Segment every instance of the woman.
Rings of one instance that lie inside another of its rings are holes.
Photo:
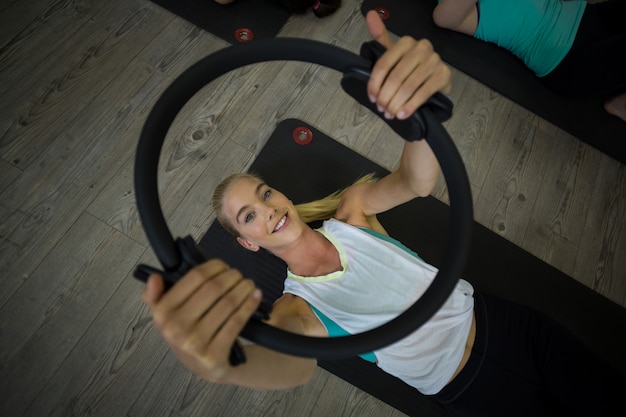
[[[410,305],[435,275],[436,270],[387,236],[376,215],[414,198],[429,195],[440,174],[438,163],[426,141],[405,143],[398,169],[377,182],[366,178],[331,198],[335,202],[327,214],[334,216],[319,230],[311,229],[288,198],[256,177],[248,175],[230,176],[217,187],[213,204],[219,219],[243,247],[253,251],[264,248],[285,261],[290,269],[284,293],[275,303],[268,323],[292,332],[319,337],[333,336],[332,321],[350,332],[375,327]],[[546,384],[524,386],[528,375],[535,377],[537,366],[530,366],[534,352],[521,352],[529,339],[539,339],[540,347],[565,359],[564,372],[559,368],[554,373],[569,383],[573,372],[583,372],[581,381],[615,378],[609,369],[590,359],[580,346],[551,323],[514,306],[506,305],[474,293],[472,286],[462,279],[441,310],[414,334],[367,357],[380,367],[441,402],[456,415],[480,411],[509,415],[512,400],[531,415],[541,415],[547,406],[540,391]],[[317,366],[314,359],[290,356],[251,344],[244,345],[247,363],[232,368],[228,361],[230,348],[245,324],[260,303],[261,295],[251,282],[219,260],[212,260],[193,269],[166,293],[159,275],[151,275],[142,297],[151,310],[155,324],[181,362],[194,372],[209,381],[265,389],[284,389],[307,383]],[[436,91],[450,92],[450,72],[427,42],[403,38],[393,45],[377,13],[367,14],[367,23],[373,38],[388,48],[374,66],[368,88],[371,99],[387,117],[406,117]],[[610,394],[592,392],[586,383],[574,391],[574,398],[590,398],[610,405]],[[501,357],[507,361],[507,367],[502,369],[494,365]],[[513,341],[503,336],[514,323]],[[485,394],[495,395],[485,405]],[[509,376],[514,372],[524,374],[514,379]],[[548,342],[541,338],[545,330],[548,334]],[[588,370],[581,363],[591,363]],[[588,413],[580,403],[577,408]]]
[[[626,15],[626,0],[611,0],[590,4],[583,0],[444,0],[440,0],[433,12],[433,20],[438,26],[466,34],[481,40],[494,43],[514,53],[550,87],[559,93],[584,96],[599,95],[605,99],[604,106],[606,111],[626,121],[626,25],[623,20]]]

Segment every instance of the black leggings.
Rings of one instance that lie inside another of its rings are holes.
[[[440,392],[432,397],[443,404],[452,416],[578,416],[625,416],[626,378],[590,352],[566,330],[544,315],[536,311],[483,294],[477,293],[475,311],[477,328],[475,344],[468,362],[459,375]]]
[[[598,3],[587,4],[574,42],[569,52],[556,68],[542,79],[548,87],[562,94],[574,96],[596,96],[607,99],[622,93],[626,92],[626,0],[609,0]]]

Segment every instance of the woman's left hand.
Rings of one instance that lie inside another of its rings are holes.
[[[407,36],[400,38],[397,42],[393,42],[382,20],[376,11],[370,11],[365,18],[372,38],[388,49],[377,61],[373,68],[368,85],[368,94],[371,101],[377,104],[379,111],[384,112],[386,119],[406,119],[411,115],[436,92],[449,93],[451,89],[451,71],[434,50],[430,41],[423,39],[419,41]]]

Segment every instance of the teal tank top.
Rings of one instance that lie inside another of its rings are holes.
[[[479,16],[478,26],[474,37],[481,40],[494,43],[510,51],[522,60],[537,76],[542,77],[548,74],[557,67],[569,51],[573,43],[587,3],[583,0],[478,0]]]

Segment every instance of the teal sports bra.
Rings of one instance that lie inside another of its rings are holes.
[[[570,50],[575,38],[587,3],[580,0],[478,0],[479,16],[478,26],[474,38],[493,43],[508,50],[524,61],[527,67],[534,71],[537,76],[542,77],[548,74],[557,67]]]

